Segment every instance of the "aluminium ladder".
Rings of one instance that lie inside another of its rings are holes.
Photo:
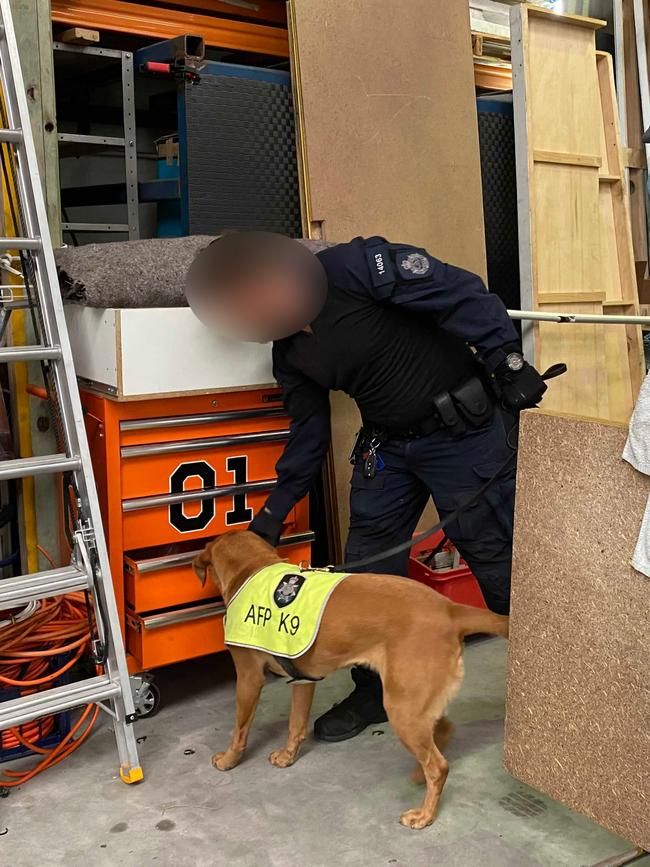
[[[113,717],[122,781],[130,783],[143,779],[132,724],[136,718],[133,702],[85,428],[54,259],[9,0],[0,0],[0,83],[2,91],[0,142],[4,180],[11,201],[11,186],[15,187],[15,208],[12,215],[17,237],[0,237],[0,251],[19,251],[26,288],[33,293],[31,305],[38,346],[0,346],[0,363],[40,361],[47,385],[61,454],[0,461],[0,481],[63,472],[67,494],[72,496],[70,531],[72,554],[70,566],[0,580],[0,611],[76,591],[85,591],[93,599],[96,625],[91,636],[95,662],[103,666],[104,674],[0,703],[0,731],[54,713],[96,702]]]

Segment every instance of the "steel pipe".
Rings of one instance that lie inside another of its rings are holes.
[[[622,324],[645,325],[650,328],[650,317],[644,316],[611,315],[605,314],[600,315],[590,314],[529,311],[513,310],[507,310],[508,314],[512,319],[519,320],[542,321],[555,322],[561,324]]]

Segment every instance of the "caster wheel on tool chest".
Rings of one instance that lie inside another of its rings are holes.
[[[135,710],[138,718],[149,718],[155,715],[160,708],[161,700],[160,690],[152,680],[150,675],[137,675],[131,677],[131,681]]]

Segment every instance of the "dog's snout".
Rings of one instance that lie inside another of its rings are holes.
[[[205,585],[208,575],[208,569],[211,564],[211,560],[207,552],[205,550],[195,557],[192,563],[193,568],[203,586]]]

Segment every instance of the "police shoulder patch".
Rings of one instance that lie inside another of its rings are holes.
[[[420,279],[429,275],[432,270],[432,261],[424,250],[413,248],[406,248],[395,252],[395,261],[400,274],[404,278],[409,280]]]
[[[293,602],[296,598],[301,588],[305,581],[305,576],[297,573],[292,573],[284,576],[278,584],[273,594],[273,598],[276,605],[280,608],[285,607]]]

